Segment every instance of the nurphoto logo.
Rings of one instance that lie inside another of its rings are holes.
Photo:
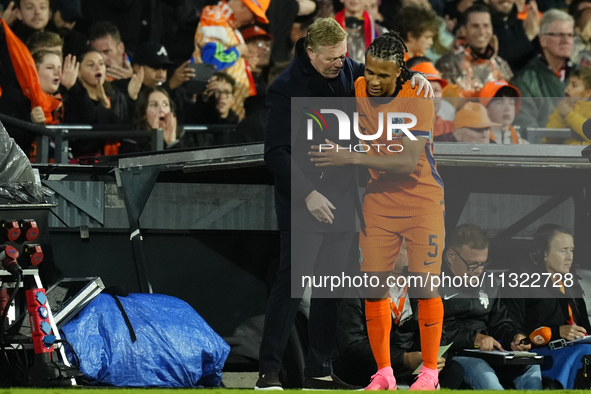
[[[397,112],[377,113],[378,119],[378,128],[375,134],[365,134],[359,131],[359,116],[364,117],[367,115],[353,112],[353,130],[355,137],[362,141],[374,141],[381,137],[385,129],[387,141],[391,141],[403,134],[412,140],[416,141],[418,139],[408,130],[417,124],[417,119],[415,115],[409,113]],[[316,123],[321,132],[328,131],[328,126],[326,121],[322,114],[332,114],[337,117],[339,129],[338,131],[339,141],[344,141],[351,140],[351,122],[348,114],[343,111],[335,109],[320,109],[320,112],[308,107],[302,107],[307,111],[304,113],[312,118],[307,120],[307,140],[313,140],[314,130],[314,124]],[[391,152],[402,152],[403,146],[399,144],[370,144],[379,150],[383,147]],[[370,149],[368,144],[357,144],[357,145],[346,147],[342,147],[336,146],[337,150],[341,148],[351,151],[352,149],[358,152],[366,152]],[[335,148],[332,144],[319,144],[319,151],[331,149]],[[410,119],[410,123],[405,123],[405,119]],[[386,126],[384,129],[384,117]]]

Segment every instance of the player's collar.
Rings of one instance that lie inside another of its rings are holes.
[[[401,86],[397,86],[394,92],[391,96],[387,97],[382,96],[378,97],[372,97],[368,95],[371,99],[376,99],[377,102],[381,105],[390,103],[393,99],[397,97],[401,90]]]

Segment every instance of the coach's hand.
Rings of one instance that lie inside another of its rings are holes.
[[[306,205],[311,214],[320,222],[332,224],[334,219],[334,216],[331,210],[336,209],[330,201],[324,196],[320,193],[314,190],[305,198]]]
[[[491,351],[496,349],[502,351],[504,351],[500,343],[490,336],[478,333],[474,342],[474,345],[483,351]]]
[[[424,75],[419,73],[415,73],[410,80],[410,84],[413,89],[417,86],[417,91],[416,95],[419,96],[423,91],[423,97],[425,98],[434,99],[434,94],[433,89],[430,83]]]
[[[355,159],[358,153],[352,152],[345,148],[327,139],[325,139],[326,144],[310,146],[312,150],[307,154],[315,157],[310,159],[318,167],[333,166],[343,166],[349,164],[355,164]]]

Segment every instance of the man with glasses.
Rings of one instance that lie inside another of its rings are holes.
[[[576,67],[570,60],[573,51],[574,31],[574,22],[572,17],[563,11],[552,9],[543,14],[541,22],[539,39],[542,49],[542,53],[532,60],[512,82],[520,91],[523,97],[536,97],[536,99],[523,100],[520,111],[516,118],[515,123],[525,127],[546,127],[549,115],[553,112],[559,99],[564,97],[568,79]]]
[[[525,351],[530,349],[532,345],[520,345],[521,340],[526,338],[509,317],[505,306],[501,303],[499,289],[488,276],[481,278],[489,264],[488,255],[489,241],[482,229],[472,224],[463,224],[454,229],[446,240],[446,248],[443,255],[442,282],[440,289],[444,306],[444,330],[448,343],[453,342],[452,351],[477,348],[484,351],[500,350]],[[511,366],[507,369],[503,366],[491,364],[482,359],[474,357],[457,356],[453,359],[461,364],[465,371],[465,382],[474,389],[483,390],[501,390],[514,387],[519,390],[542,389],[540,365]],[[460,282],[457,277],[462,278],[462,285],[458,286]]]
[[[273,37],[260,27],[253,25],[241,30],[242,35],[248,48],[247,52],[244,56],[254,81],[258,95],[265,95],[268,85],[268,77],[271,58],[271,49],[273,42]]]
[[[235,101],[234,93],[236,84],[235,80],[229,75],[223,72],[219,72],[214,75],[216,82],[212,91],[212,95],[214,99],[218,122],[215,123],[232,124],[237,124],[239,120],[238,117],[232,108]]]

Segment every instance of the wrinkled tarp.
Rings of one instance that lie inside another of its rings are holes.
[[[127,297],[119,297],[137,336],[137,341],[132,343],[129,330],[112,296],[105,294],[100,294],[75,317],[62,328],[64,336],[76,351],[80,360],[80,369],[92,383],[134,387],[193,387],[197,386],[218,387],[221,382],[221,371],[228,355],[230,348],[193,308],[183,301],[170,296],[150,294],[131,294]]]

